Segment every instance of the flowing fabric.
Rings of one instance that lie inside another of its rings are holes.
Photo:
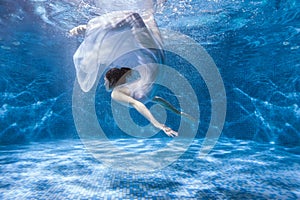
[[[158,9],[160,9],[162,6],[166,1],[167,0],[95,0],[93,1],[97,8],[102,11],[102,14],[109,13],[115,11],[119,11],[130,10],[138,13],[142,15],[143,15],[143,12],[147,12],[152,11],[152,13]]]
[[[96,81],[98,73],[102,73],[106,70],[112,67],[129,67],[135,69],[134,71],[138,71],[140,77],[136,80],[125,84],[127,88],[129,88],[133,97],[139,99],[145,97],[151,89],[158,72],[158,66],[154,63],[161,63],[163,60],[162,44],[158,29],[152,14],[146,14],[143,19],[139,14],[128,11],[117,11],[100,16],[93,19],[88,22],[85,38],[84,40],[75,53],[73,58],[75,66],[78,81],[81,88],[84,92],[88,92],[94,85]]]

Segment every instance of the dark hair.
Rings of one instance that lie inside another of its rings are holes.
[[[126,81],[126,77],[130,75],[131,73],[131,69],[126,67],[121,67],[123,68],[113,68],[108,71],[107,72],[105,76],[109,82],[109,88],[112,88],[118,85],[124,84]]]

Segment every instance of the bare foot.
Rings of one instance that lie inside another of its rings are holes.
[[[72,37],[73,36],[83,33],[86,29],[86,25],[80,25],[76,27],[75,27],[69,31],[69,33]]]

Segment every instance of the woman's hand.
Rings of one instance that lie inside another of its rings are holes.
[[[161,131],[162,129],[165,133],[166,134],[171,137],[179,136],[178,135],[178,133],[170,128],[164,125],[162,125]]]

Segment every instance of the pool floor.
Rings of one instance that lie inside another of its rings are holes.
[[[198,153],[203,140],[195,139],[189,149],[179,159],[163,169],[154,172],[134,173],[123,171],[119,171],[104,165],[93,157],[85,148],[80,140],[71,140],[55,141],[22,145],[0,146],[0,171],[1,175],[0,184],[0,199],[300,199],[300,157],[298,148],[289,149],[270,144],[261,144],[249,141],[221,139],[210,154],[204,158],[199,158]],[[143,140],[138,143],[130,139],[122,139],[123,143],[143,145]],[[165,140],[162,138],[154,140]]]

